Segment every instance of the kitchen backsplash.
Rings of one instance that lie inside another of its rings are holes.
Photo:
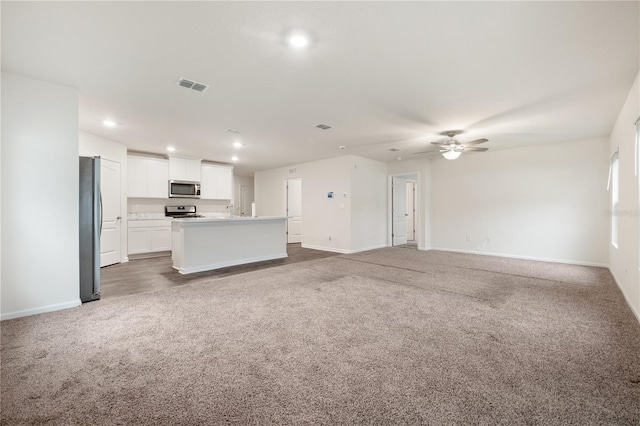
[[[164,214],[164,207],[167,205],[196,205],[198,213],[213,212],[227,212],[226,208],[229,203],[228,201],[181,199],[165,199],[128,198],[127,213],[160,213]]]

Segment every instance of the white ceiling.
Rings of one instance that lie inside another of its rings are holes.
[[[211,2],[4,2],[2,6],[2,70],[78,88],[80,95],[80,129],[126,144],[131,150],[164,153],[167,145],[175,145],[178,155],[227,162],[234,153],[240,157],[235,169],[241,174],[351,153],[383,161],[416,158],[411,153],[428,149],[428,141],[447,139],[437,134],[449,129],[465,129],[460,141],[486,137],[491,150],[608,135],[639,69],[639,2]],[[292,29],[306,29],[313,37],[312,47],[300,51],[291,50],[283,40]],[[185,89],[174,84],[181,76],[211,85],[204,94]],[[242,129],[243,148],[236,152],[230,144],[238,137],[224,131],[228,128]],[[105,128],[100,121],[111,117],[121,124],[116,129]],[[315,123],[328,123],[335,128],[325,131],[314,128]]]

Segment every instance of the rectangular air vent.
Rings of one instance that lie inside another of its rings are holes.
[[[328,130],[332,128],[332,126],[324,124],[318,124],[314,127],[324,130]]]
[[[232,128],[228,128],[227,127],[226,132],[234,134],[242,134],[243,132],[241,130]]]
[[[184,78],[180,78],[177,82],[176,84],[180,86],[200,92],[204,92],[208,87],[208,85],[191,80]]]
[[[389,148],[388,151],[395,152],[401,151],[400,150],[400,149],[395,147],[393,148]]]

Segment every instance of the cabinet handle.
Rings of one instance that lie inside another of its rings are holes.
[[[120,220],[122,219],[121,216],[116,216],[118,217],[115,219]]]

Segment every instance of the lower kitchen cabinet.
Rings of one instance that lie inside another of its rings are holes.
[[[171,250],[171,219],[152,219],[148,220],[130,220],[128,223],[128,255],[150,253]]]

